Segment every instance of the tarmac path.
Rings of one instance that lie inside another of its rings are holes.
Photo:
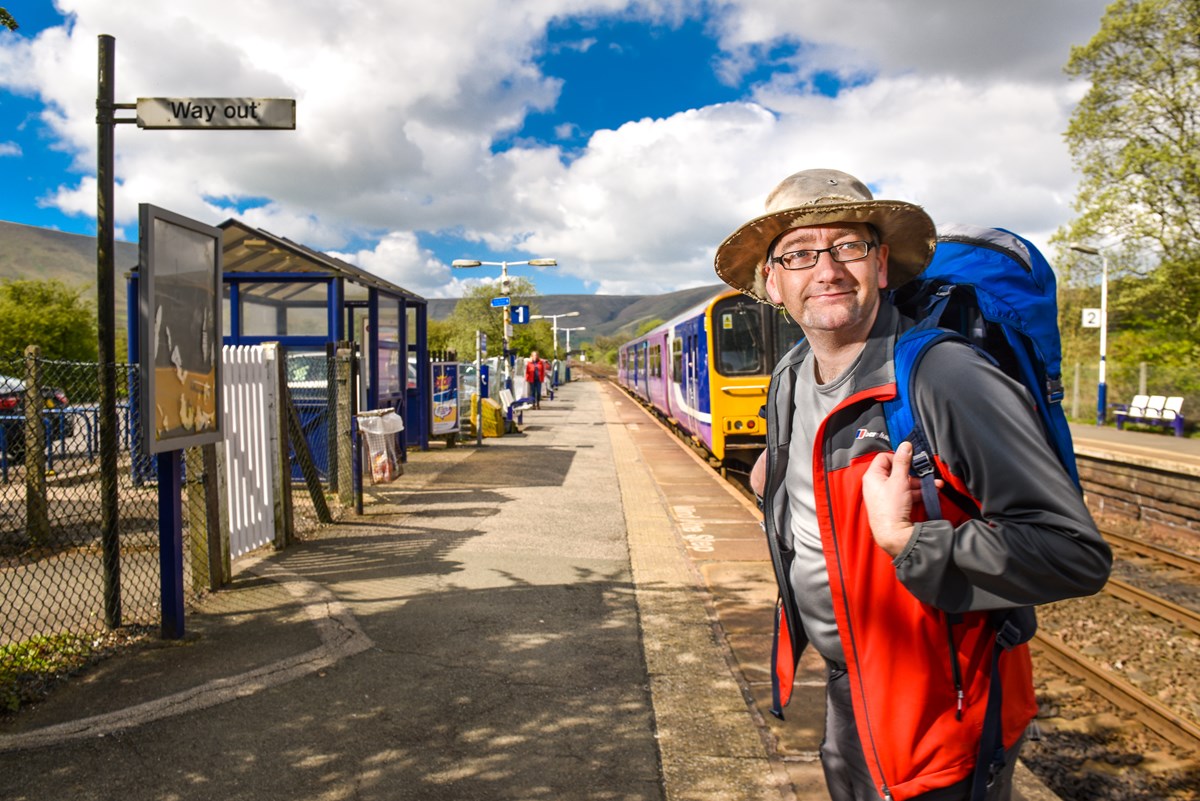
[[[524,433],[470,446],[412,454],[404,478],[375,494],[366,516],[323,528],[317,536],[238,571],[232,586],[208,597],[187,621],[189,636],[114,658],[55,692],[49,700],[0,725],[0,799],[223,799],[689,799],[721,801],[793,797],[764,749],[761,732],[730,669],[680,540],[637,458],[625,425],[610,422],[611,404],[597,383],[578,380],[525,419]]]

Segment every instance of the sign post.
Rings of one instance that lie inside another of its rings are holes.
[[[112,629],[121,625],[118,493],[118,469],[119,431],[116,407],[114,209],[115,126],[119,124],[135,124],[144,129],[241,129],[274,130],[295,128],[295,100],[274,98],[140,98],[137,103],[115,103],[115,38],[103,33],[98,38],[97,131],[97,295],[98,316],[99,400],[98,430],[100,467],[101,541],[106,625]],[[183,637],[182,596],[182,563],[165,550],[175,545],[164,541],[164,520],[179,519],[179,448],[201,443],[189,436],[176,436],[167,430],[166,437],[174,442],[172,448],[160,448],[160,549],[176,573],[170,578],[163,576],[163,638]],[[154,408],[144,410],[143,420],[184,420],[187,408],[162,409],[166,416],[158,417]],[[217,255],[216,308],[219,313],[221,280],[219,266],[221,243],[219,231],[214,248]],[[221,335],[219,317],[213,317],[214,357],[219,364]],[[167,600],[168,586],[177,583],[180,595]],[[197,414],[208,411],[196,406],[190,419],[195,427]],[[136,117],[117,116],[117,112],[136,110]],[[151,340],[143,337],[143,350],[154,347]],[[210,391],[218,397],[221,389],[214,382]],[[188,347],[203,341],[198,334]],[[179,382],[186,383],[188,370]],[[143,313],[142,326],[148,325]],[[185,399],[189,406],[196,399]]]
[[[483,383],[482,360],[487,347],[486,333],[476,330],[476,358],[475,362],[476,372],[476,387],[477,413],[475,422],[477,446],[482,446],[483,408]]]

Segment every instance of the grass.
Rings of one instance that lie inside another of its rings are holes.
[[[26,641],[0,646],[0,712],[15,713],[23,706],[42,700],[54,685],[113,654],[121,647],[140,642],[148,637],[150,629],[143,627],[128,627],[100,634],[84,635],[66,633],[36,636]]]

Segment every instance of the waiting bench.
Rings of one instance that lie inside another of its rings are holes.
[[[525,398],[515,401],[512,391],[508,389],[502,389],[500,392],[500,400],[507,420],[512,420],[515,412],[518,425],[523,423],[523,411],[529,409],[533,408],[533,401],[529,398]]]
[[[1173,428],[1175,436],[1183,437],[1185,420],[1182,412],[1183,396],[1146,395],[1135,395],[1129,405],[1116,405],[1114,413],[1118,430],[1122,430],[1126,423],[1138,423]]]

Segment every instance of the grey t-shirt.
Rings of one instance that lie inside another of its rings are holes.
[[[793,421],[786,478],[790,527],[795,557],[791,565],[789,577],[808,639],[815,649],[825,658],[840,663],[846,662],[837,630],[826,563],[824,557],[816,511],[813,479],[815,439],[818,427],[833,409],[848,396],[853,385],[852,379],[861,359],[861,352],[848,369],[834,381],[822,385],[816,382],[814,358],[810,355],[800,366],[794,393]]]

